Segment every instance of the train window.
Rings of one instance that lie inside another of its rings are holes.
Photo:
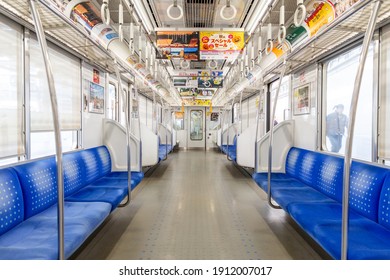
[[[107,108],[107,118],[118,121],[118,91],[116,85],[112,83],[109,83],[108,97]]]
[[[37,158],[52,155],[56,153],[55,146],[55,140],[54,131],[48,132],[35,132],[31,134],[31,158]],[[78,142],[77,131],[62,131],[61,134],[62,148],[63,152],[71,151],[77,148]]]
[[[190,139],[194,141],[199,141],[203,140],[203,111],[201,110],[191,110],[190,115]]]
[[[275,113],[275,124],[279,123],[287,119],[288,119],[288,113],[290,109],[289,103],[290,76],[285,76],[282,81],[282,82],[279,94]],[[279,79],[270,84],[271,100],[271,111],[273,108],[273,106],[277,89],[279,83]]]
[[[0,96],[1,100],[0,105],[1,116],[0,131],[1,135],[0,140],[0,164],[6,164],[17,161],[18,157],[25,154],[25,148],[23,142],[23,113],[22,109],[23,99],[23,74],[22,61],[23,37],[21,28],[6,20],[1,17],[0,21]]]
[[[68,54],[57,48],[49,47],[49,51],[55,83],[59,111],[61,130],[81,130],[81,65],[79,59]],[[36,40],[32,39],[30,46],[30,100],[31,122],[31,132],[53,131],[53,125],[51,109],[51,104],[47,80],[46,73],[40,46]]]
[[[80,60],[72,56],[57,48],[49,47],[49,53],[53,70],[59,111],[62,140],[63,152],[72,150],[78,148],[78,133],[81,129],[81,68]],[[30,101],[31,123],[31,139],[30,146],[32,158],[50,155],[55,153],[54,135],[51,108],[51,104],[45,69],[40,47],[36,40],[31,40],[30,49]]]
[[[240,103],[235,103],[233,106],[233,123],[238,123],[240,120]]]
[[[325,82],[323,118],[324,122],[323,145],[323,149],[335,153],[344,154],[347,129],[349,121],[348,119],[351,100],[355,78],[358,67],[361,47],[358,47],[340,55],[325,64]],[[373,118],[373,84],[374,62],[374,53],[372,45],[369,50],[362,83],[359,102],[357,110],[353,150],[352,154],[354,158],[370,161],[372,160],[372,140]]]
[[[184,112],[175,112],[174,115],[174,129],[177,130],[184,130]]]

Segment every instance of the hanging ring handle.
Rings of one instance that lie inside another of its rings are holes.
[[[211,69],[216,69],[217,67],[217,62],[214,60],[210,60],[208,63],[208,67]]]
[[[190,66],[190,62],[187,60],[183,60],[180,62],[180,66],[184,69],[188,69]]]
[[[248,76],[250,72],[249,67],[245,67],[244,71],[243,72],[245,77],[247,77]]]
[[[221,8],[220,13],[220,17],[225,20],[227,21],[231,20],[235,18],[237,14],[237,10],[235,6],[233,5],[227,6],[229,5],[225,5]],[[233,9],[233,15],[230,17],[225,17],[224,14],[225,9],[229,7]]]
[[[273,42],[270,38],[269,40],[267,40],[265,52],[266,52],[266,55],[268,55],[272,52],[274,45],[273,46]]]
[[[108,1],[104,1],[101,7],[101,14],[102,20],[105,24],[109,25],[110,23],[110,13],[108,3]]]
[[[304,4],[303,3],[299,3],[295,12],[294,17],[294,23],[296,27],[298,27],[302,25],[306,17],[306,8]],[[301,15],[300,19],[299,17],[298,19],[300,13]]]
[[[278,35],[278,43],[281,44],[282,44],[286,37],[286,27],[284,25],[280,25]]]
[[[183,8],[179,5],[171,4],[167,9],[167,14],[170,19],[175,20],[179,20],[183,17],[184,13],[183,12]],[[173,7],[175,7],[179,9],[180,13],[178,17],[174,17],[171,15],[171,11]]]

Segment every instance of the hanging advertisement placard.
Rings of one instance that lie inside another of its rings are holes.
[[[172,59],[179,58],[189,60],[199,60],[199,33],[194,31],[157,31],[157,48],[158,52],[157,57],[159,59]]]
[[[233,32],[225,31],[203,31],[199,33],[200,45],[200,59],[234,59],[240,54],[243,49],[245,45],[244,32],[240,31],[231,31]]]
[[[199,71],[198,86],[198,88],[221,88],[223,85],[223,71]]]

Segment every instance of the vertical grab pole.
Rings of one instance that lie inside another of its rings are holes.
[[[272,208],[277,209],[281,209],[281,207],[273,204],[272,202],[271,185],[272,160],[272,150],[273,140],[274,124],[275,114],[277,103],[278,98],[282,82],[283,79],[285,74],[286,68],[286,61],[284,61],[284,64],[280,76],[277,89],[273,106],[271,114],[270,122],[269,141],[268,163],[268,176],[267,181],[268,185],[267,192],[268,199],[268,203]],[[272,96],[270,99],[272,100]]]
[[[243,91],[241,91],[240,98],[240,112],[239,116],[240,128],[240,135],[242,132],[242,105]]]
[[[227,151],[226,156],[227,154],[227,158],[229,161],[233,161],[232,160],[229,156],[229,152],[230,136],[230,126],[228,126],[227,133]],[[234,108],[234,100],[233,98],[231,108],[230,113],[231,111],[231,116],[233,119],[233,115],[232,115]],[[234,118],[232,121],[232,126],[234,129]]]
[[[139,157],[139,163],[140,171],[142,171],[142,141],[141,126],[140,115],[139,104],[140,104],[139,100],[139,96],[138,89],[133,85],[131,86],[134,88],[135,94],[135,99],[137,102],[137,110],[138,124],[138,128],[140,144],[140,151],[141,153]],[[132,104],[131,109],[133,106]],[[129,105],[130,107],[130,104]]]
[[[256,127],[255,146],[255,158],[254,169],[254,173],[257,173],[258,169],[258,144],[257,146],[259,127],[260,118],[261,106],[262,106],[261,101],[261,97],[263,93],[264,89],[264,85],[262,85],[262,87],[263,89],[259,91],[259,100],[256,117]],[[263,79],[261,76],[261,80],[263,84],[262,78]]]
[[[58,238],[58,260],[65,260],[64,243],[64,197],[63,174],[62,151],[61,132],[60,128],[58,106],[53,73],[50,59],[49,57],[47,43],[39,13],[36,7],[36,0],[30,0],[30,7],[40,45],[44,60],[50,95],[52,112],[54,129],[56,150],[57,178],[58,202],[57,214]]]
[[[376,22],[381,4],[381,0],[373,0],[373,6],[371,15],[365,35],[363,43],[362,50],[360,57],[359,67],[356,75],[350,108],[348,132],[346,142],[344,165],[343,190],[342,211],[342,231],[341,254],[341,259],[345,261],[348,257],[348,224],[349,200],[350,178],[350,169],[352,161],[352,155],[353,139],[355,124],[355,120],[362,79],[367,56],[370,44],[375,28]]]
[[[118,65],[117,64],[115,60],[114,65],[116,75],[119,85],[119,89],[121,93],[123,103],[126,104],[125,116],[126,122],[126,133],[127,155],[127,169],[128,177],[127,175],[128,182],[127,186],[128,190],[128,194],[127,199],[125,203],[120,205],[120,207],[122,207],[126,206],[130,203],[131,199],[131,145],[130,139],[131,125],[131,109],[129,105],[131,104],[131,98],[132,98],[131,94],[133,85],[131,85],[130,92],[126,98],[122,83]]]
[[[223,130],[225,114],[225,108],[222,109],[222,114],[220,119],[221,129],[221,145],[220,150],[222,154],[223,152]]]

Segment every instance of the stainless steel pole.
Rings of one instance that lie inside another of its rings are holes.
[[[114,64],[115,71],[119,85],[119,89],[121,93],[122,99],[123,104],[126,104],[125,115],[126,134],[127,154],[127,169],[128,175],[127,177],[128,181],[127,185],[128,191],[127,201],[119,206],[122,207],[126,206],[130,203],[131,199],[131,145],[130,137],[131,127],[131,118],[130,120],[131,114],[131,110],[129,107],[130,99],[132,98],[131,94],[132,88],[130,88],[130,93],[129,91],[128,95],[126,99],[124,88],[123,90],[122,80],[120,74],[119,68],[116,62],[116,60]]]
[[[39,13],[36,6],[36,0],[30,0],[30,7],[36,30],[39,43],[40,43],[41,49],[43,55],[48,83],[51,102],[55,140],[56,150],[57,178],[58,200],[57,214],[58,222],[58,260],[65,260],[64,241],[64,198],[63,175],[62,153],[61,132],[59,118],[58,106],[54,78],[45,35]]]
[[[354,131],[356,118],[356,114],[362,79],[367,56],[370,44],[375,28],[376,22],[381,4],[381,0],[374,0],[371,16],[368,24],[363,43],[358,70],[356,76],[350,108],[348,132],[346,142],[344,165],[343,190],[342,211],[342,231],[341,254],[341,259],[345,261],[348,257],[348,245],[349,203],[350,175],[350,169],[352,162],[352,152]]]
[[[273,208],[277,209],[281,209],[281,207],[273,204],[272,202],[271,185],[272,160],[272,148],[273,144],[274,124],[275,114],[277,103],[278,98],[283,78],[284,78],[285,73],[287,66],[286,62],[285,60],[280,76],[277,89],[271,114],[270,122],[269,141],[268,163],[268,176],[267,181],[268,185],[267,192],[268,200],[268,204]],[[272,96],[270,99],[272,100]]]

